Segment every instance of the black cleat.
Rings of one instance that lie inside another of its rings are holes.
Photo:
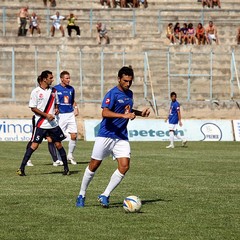
[[[67,176],[71,175],[70,171],[68,170],[64,170],[63,173],[63,175]]]
[[[22,176],[26,176],[26,175],[24,171],[20,169],[17,170],[17,175]]]

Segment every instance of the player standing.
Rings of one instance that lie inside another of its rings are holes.
[[[129,88],[131,87],[134,77],[134,73],[131,67],[122,67],[118,73],[118,85],[111,89],[105,96],[102,103],[102,116],[103,118],[101,122],[99,131],[94,145],[90,162],[84,173],[78,198],[77,197],[76,207],[84,207],[85,203],[85,196],[87,188],[94,176],[96,171],[101,164],[102,160],[111,154],[118,163],[118,167],[111,177],[110,181],[104,192],[98,196],[98,200],[104,208],[109,206],[109,197],[111,193],[120,183],[129,169],[130,159],[130,147],[128,139],[127,126],[129,119],[133,120],[137,116],[148,117],[150,113],[149,108],[147,108],[142,111],[132,110],[133,102],[133,93]]]
[[[68,148],[68,152],[67,159],[72,163],[70,164],[76,165],[77,163],[78,162],[74,161],[73,153],[75,149],[77,140],[77,126],[75,116],[77,116],[79,113],[77,105],[75,101],[75,92],[74,88],[70,85],[70,76],[69,72],[65,71],[64,71],[60,73],[60,75],[61,83],[59,84],[54,87],[57,91],[59,102],[59,113],[58,117],[59,125],[65,134],[68,130],[68,133],[70,133],[70,138]]]
[[[51,138],[59,152],[63,161],[64,169],[63,175],[68,175],[70,174],[67,162],[66,152],[61,143],[61,142],[65,137],[61,129],[58,125],[55,119],[55,115],[58,114],[58,100],[57,93],[56,89],[50,87],[50,86],[54,80],[51,72],[47,70],[41,73],[39,80],[39,86],[32,91],[29,103],[29,106],[35,115],[36,124],[32,138],[32,142],[31,146],[27,148],[23,159],[20,167],[17,171],[18,176],[25,176],[25,167],[33,152],[37,149],[39,145],[46,136],[52,137]]]
[[[170,143],[166,148],[174,148],[174,136],[178,137],[177,138],[182,140],[182,146],[185,146],[187,142],[187,140],[183,138],[179,135],[177,131],[177,128],[178,122],[180,127],[182,126],[181,118],[180,105],[176,99],[177,99],[177,95],[175,92],[171,92],[170,96],[172,101],[170,107],[170,109],[168,117],[165,121],[169,123],[169,127]]]

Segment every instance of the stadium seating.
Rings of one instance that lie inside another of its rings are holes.
[[[136,77],[133,87],[135,94],[135,104],[140,105],[146,104],[145,97],[152,99],[151,82],[157,103],[168,102],[169,80],[171,81],[171,89],[179,92],[180,101],[200,101],[213,99],[223,101],[230,100],[231,57],[232,49],[239,53],[235,40],[236,30],[240,25],[239,19],[240,5],[238,0],[223,1],[221,10],[202,9],[201,3],[190,0],[174,0],[170,1],[164,0],[149,0],[149,7],[145,9],[102,9],[98,0],[86,1],[82,0],[64,1],[57,1],[57,8],[45,8],[41,0],[34,2],[27,0],[3,0],[0,6],[0,16],[6,13],[5,33],[3,21],[0,25],[0,61],[6,63],[0,66],[0,101],[9,101],[9,99],[26,104],[30,92],[35,85],[37,74],[44,69],[52,69],[57,80],[56,74],[63,69],[70,71],[79,101],[86,102],[93,101],[98,103],[101,99],[101,72],[104,72],[104,92],[113,85],[119,68],[123,63],[134,66]],[[165,36],[166,25],[170,22],[193,22],[195,26],[199,22],[207,24],[209,20],[213,20],[219,30],[220,46],[170,46]],[[73,11],[79,18],[78,23],[81,29],[81,39],[74,37],[74,32],[72,38],[62,38],[57,30],[54,38],[49,37],[49,30],[51,22],[48,17],[54,14],[57,9],[61,15],[67,15]],[[41,23],[42,37],[17,37],[17,23],[16,16],[20,7],[25,5],[29,5],[29,12],[35,11],[42,19]],[[99,19],[107,24],[110,38],[110,45],[102,46],[96,45],[95,30],[95,24]],[[210,62],[211,51],[213,60],[212,79],[213,83],[211,91],[210,81]],[[13,70],[15,74],[16,90],[12,93]],[[234,98],[240,98],[235,81]],[[12,69],[12,59],[13,53],[15,58],[15,68]],[[235,53],[236,60],[240,65],[240,55]],[[168,76],[174,74],[189,74],[189,76]],[[209,76],[191,76],[191,74],[204,74]],[[146,71],[148,67],[145,60],[148,60],[150,71]],[[191,55],[192,62],[189,64],[189,55]],[[144,84],[144,77],[148,78]],[[11,99],[14,93],[15,99]]]

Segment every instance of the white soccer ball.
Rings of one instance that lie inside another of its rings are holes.
[[[126,212],[134,213],[135,212],[139,212],[141,208],[142,204],[140,198],[136,196],[129,196],[125,198],[123,202],[123,207]]]

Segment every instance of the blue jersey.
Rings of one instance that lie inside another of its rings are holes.
[[[173,100],[171,103],[169,115],[168,119],[170,124],[178,124],[179,119],[178,118],[178,113],[180,110],[180,105],[177,101],[173,102]]]
[[[58,96],[59,100],[59,113],[69,113],[74,111],[73,105],[75,97],[75,91],[73,87],[68,85],[65,87],[64,87],[60,84],[59,84],[54,87],[57,91]]]
[[[116,113],[120,113],[122,114],[132,112],[133,100],[133,94],[131,90],[126,91],[122,91],[116,86],[110,90],[105,96],[102,103],[102,108],[107,108],[112,111]],[[98,136],[102,137],[106,137],[116,139],[128,140],[127,126],[129,119],[121,118],[103,118],[100,124],[100,128],[98,134]]]

